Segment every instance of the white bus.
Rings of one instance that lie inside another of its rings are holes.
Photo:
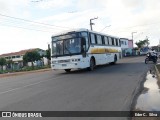
[[[67,32],[52,36],[51,49],[51,68],[54,70],[62,69],[66,71],[66,72],[70,72],[71,69],[81,69],[88,68],[88,70],[92,71],[96,65],[101,65],[109,63],[115,64],[121,57],[122,55],[120,40],[118,37],[110,36],[112,35],[107,35],[86,29],[80,29],[76,30],[70,31]]]

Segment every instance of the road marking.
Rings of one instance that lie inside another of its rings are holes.
[[[12,89],[6,91],[0,92],[0,95],[6,93],[14,91],[20,89],[25,88],[31,86],[36,85],[40,83],[41,83],[55,79],[57,79],[65,77],[66,76],[60,76],[62,77],[58,77],[50,79],[43,81],[41,81],[27,85],[20,87],[19,87]]]

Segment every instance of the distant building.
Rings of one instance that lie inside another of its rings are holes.
[[[0,58],[2,58],[2,57],[6,59],[8,62],[10,59],[13,63],[12,68],[14,69],[18,69],[24,66],[23,57],[26,53],[26,52],[37,51],[42,57],[42,55],[46,55],[46,51],[38,48],[32,48],[34,49],[29,49],[23,50],[16,52],[8,53],[0,55]],[[35,66],[40,65],[42,64],[47,65],[47,63],[48,63],[46,58],[44,56],[43,61],[43,63],[42,63],[39,61],[34,62],[34,64]],[[31,63],[28,63],[29,66],[31,66]]]
[[[150,50],[151,49],[147,46],[140,48],[140,55],[146,55]]]
[[[129,40],[128,38],[120,38],[121,45],[122,51],[122,55],[124,56],[128,56],[133,55],[133,40]]]

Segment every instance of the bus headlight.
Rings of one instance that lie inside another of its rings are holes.
[[[72,62],[76,62],[81,60],[80,59],[72,59]]]

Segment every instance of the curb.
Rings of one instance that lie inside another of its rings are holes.
[[[27,74],[41,72],[50,71],[52,69],[50,68],[46,68],[48,69],[43,69],[30,71],[18,72],[12,73],[0,74],[0,78],[7,77],[15,76]]]
[[[155,68],[158,80],[160,81],[160,74],[158,70],[157,65],[155,65]]]

